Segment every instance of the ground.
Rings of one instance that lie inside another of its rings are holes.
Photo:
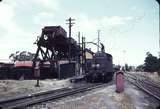
[[[5,97],[16,96],[14,95],[20,94],[24,94],[24,93],[26,94],[33,93],[41,91],[44,91],[52,89],[56,89],[64,87],[71,86],[72,84],[68,82],[70,81],[66,80],[59,80],[61,81],[53,80],[41,80],[40,83],[40,87],[35,87],[36,83],[36,80],[17,80],[19,81],[15,80],[0,80],[0,99],[3,99]]]
[[[132,72],[130,73],[139,74],[145,76],[153,80],[154,81],[159,82],[160,84],[160,75],[159,77],[157,72],[150,73],[148,72]]]
[[[145,93],[141,91],[136,87],[126,81],[125,82],[125,88],[124,92],[120,93],[115,93],[116,88],[115,83],[113,80],[111,85],[110,82],[107,87],[103,88],[96,89],[91,91],[64,98],[60,100],[56,101],[51,101],[47,103],[38,105],[31,107],[26,108],[29,109],[76,109],[125,109],[156,109],[159,103],[156,100]],[[3,99],[7,97],[16,95],[17,94],[24,94],[34,93],[38,91],[43,91],[47,90],[60,88],[70,86],[68,87],[72,87],[74,84],[69,82],[69,80],[41,80],[40,82],[40,86],[42,87],[35,87],[36,81],[34,80],[23,80],[19,81],[11,80],[0,80],[0,99]],[[83,83],[78,83],[75,85],[80,85]]]
[[[52,102],[45,104],[34,106],[27,109],[33,108],[31,109],[41,109],[39,108],[48,109],[87,109],[156,109],[156,108],[158,105],[158,101],[150,97],[146,94],[140,91],[134,86],[127,82],[125,84],[125,88],[124,92],[120,93],[116,93],[115,90],[115,85],[113,84],[105,88],[101,89],[97,89],[93,91],[88,92],[84,94],[80,94],[72,97],[68,97],[64,99],[54,102]]]

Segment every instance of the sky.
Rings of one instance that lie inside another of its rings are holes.
[[[75,23],[72,29],[72,37],[77,40],[78,38],[78,32],[80,31],[82,36],[86,37],[86,41],[92,41],[96,42],[97,34],[97,30],[101,30],[100,33],[100,40],[105,46],[105,52],[112,54],[114,64],[118,64],[123,65],[125,62],[129,65],[139,65],[144,63],[144,60],[148,51],[154,55],[154,56],[158,56],[159,46],[159,7],[158,3],[154,0],[3,0],[0,4],[0,61],[8,59],[9,55],[18,51],[29,51],[35,53],[37,48],[37,46],[33,44],[41,33],[41,29],[45,26],[52,26],[61,25],[68,33],[68,25],[66,25],[66,20],[70,17],[75,19]],[[92,45],[87,45],[88,48],[92,48],[93,51],[96,51],[96,47]]]

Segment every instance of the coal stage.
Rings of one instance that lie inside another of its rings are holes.
[[[74,76],[76,72],[76,66],[78,63],[79,58],[80,54],[80,47],[74,39],[70,37],[67,37],[67,34],[65,30],[60,26],[47,26],[42,29],[42,33],[40,37],[38,37],[36,42],[34,43],[37,44],[37,49],[35,57],[33,61],[33,66],[35,69],[36,63],[36,62],[40,62],[39,63],[38,67],[40,67],[40,72],[41,78],[48,78],[52,77],[61,79],[62,78],[66,78]]]
[[[16,61],[16,62],[12,64],[4,63],[0,63],[0,78],[3,79],[29,79],[33,79],[37,77],[37,75],[42,79],[56,78],[61,79],[70,77],[74,76],[77,71],[76,72],[76,67],[79,59],[78,58],[80,54],[80,47],[74,39],[70,37],[67,37],[67,32],[60,26],[46,26],[48,27],[44,27],[42,30],[41,36],[38,37],[35,43],[37,46],[37,51],[36,51],[34,59],[31,61]],[[39,74],[35,73],[35,67],[39,69]],[[37,63],[39,63],[38,66],[37,65],[36,67]]]

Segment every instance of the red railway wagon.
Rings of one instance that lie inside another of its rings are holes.
[[[32,66],[33,62],[31,61],[16,61],[14,64],[14,66],[11,72],[10,73],[11,78],[14,79],[34,79],[33,67]]]
[[[33,62],[31,61],[16,61],[14,65],[14,67],[26,67],[29,68],[27,67],[32,68],[32,66]]]

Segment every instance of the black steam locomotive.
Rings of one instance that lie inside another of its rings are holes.
[[[105,51],[102,51],[98,52],[94,54],[92,59],[88,60],[86,60],[86,73],[85,78],[87,82],[107,82],[111,81],[114,73],[113,68],[112,59],[112,55],[109,54],[104,52]]]

